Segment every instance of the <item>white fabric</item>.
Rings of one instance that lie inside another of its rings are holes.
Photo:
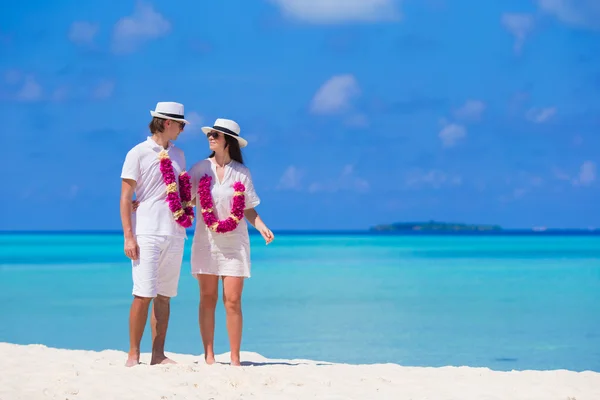
[[[170,235],[180,237],[186,237],[186,230],[176,222],[166,200],[167,195],[166,189],[160,169],[158,154],[164,149],[149,136],[148,139],[132,148],[127,154],[122,169],[121,178],[134,180],[137,184],[135,192],[137,200],[140,202],[136,212],[132,214],[133,233],[139,235]],[[167,151],[171,160],[176,177],[185,169],[186,163],[183,151],[171,143]]]
[[[191,274],[206,274],[224,276],[239,276],[248,278],[251,274],[250,246],[247,222],[243,218],[233,231],[225,233],[217,233],[210,230],[205,224],[201,214],[201,208],[197,194],[199,179],[206,174],[212,177],[211,190],[215,212],[218,219],[225,219],[230,215],[234,192],[233,187],[234,182],[241,181],[246,187],[245,195],[246,209],[253,208],[260,204],[260,199],[256,194],[249,169],[245,166],[235,161],[231,161],[225,168],[223,180],[220,184],[216,172],[216,165],[208,158],[195,164],[190,170],[193,185],[193,192],[196,197],[196,224],[191,253]]]
[[[177,293],[182,261],[184,250],[184,238],[164,235],[138,235],[137,240],[140,251],[138,260],[132,260],[133,295],[143,297],[154,298],[157,294],[168,297],[175,297]]]

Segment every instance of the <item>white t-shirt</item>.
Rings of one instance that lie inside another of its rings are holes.
[[[160,161],[158,155],[164,149],[149,136],[146,141],[140,143],[134,147],[127,153],[122,169],[121,178],[134,180],[137,184],[135,189],[136,197],[140,204],[136,211],[132,216],[133,233],[137,235],[165,235],[186,237],[185,228],[177,224],[166,200],[167,195],[166,188],[160,169]],[[171,160],[176,178],[187,167],[183,151],[170,143],[167,151]]]

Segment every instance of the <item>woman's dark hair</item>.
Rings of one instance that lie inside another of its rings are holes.
[[[244,164],[240,146],[238,140],[231,136],[226,134],[221,133],[224,137],[226,142],[224,147],[229,149],[229,154],[231,159],[236,161],[240,163],[240,164]],[[214,150],[209,156],[209,158],[214,158],[215,154]]]

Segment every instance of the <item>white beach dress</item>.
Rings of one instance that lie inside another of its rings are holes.
[[[259,204],[260,200],[255,191],[249,169],[242,164],[232,160],[224,169],[223,181],[219,182],[216,172],[216,165],[208,158],[197,163],[190,169],[189,173],[192,180],[192,194],[196,197],[195,204],[196,223],[191,252],[191,271],[193,275],[202,274],[243,277],[249,278],[251,274],[250,245],[247,222],[243,218],[234,230],[226,233],[220,233],[214,232],[207,227],[202,217],[200,204],[197,193],[199,180],[206,174],[212,177],[211,190],[216,217],[220,220],[225,219],[230,215],[234,192],[233,185],[237,180],[245,185],[245,209],[254,208]]]

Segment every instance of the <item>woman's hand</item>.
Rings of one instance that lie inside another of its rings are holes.
[[[274,240],[274,236],[272,232],[263,223],[258,225],[257,229],[261,234],[265,240],[267,245],[273,241]]]
[[[260,217],[254,208],[249,208],[244,211],[244,214],[252,226],[254,226],[261,234],[265,240],[267,245],[273,241],[274,237],[273,233],[269,230]]]

